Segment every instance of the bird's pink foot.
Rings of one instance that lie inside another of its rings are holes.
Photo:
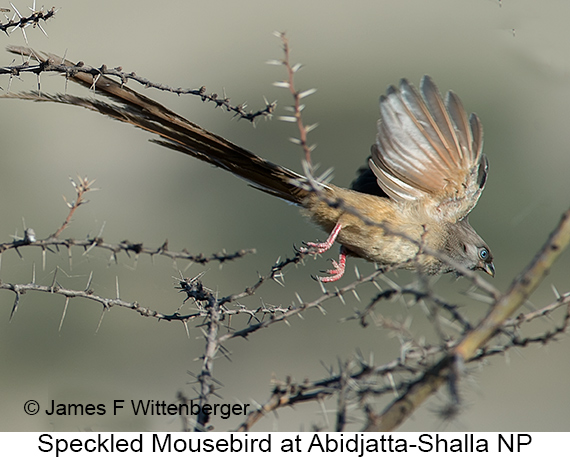
[[[322,242],[309,242],[305,243],[305,246],[299,248],[299,252],[306,254],[321,254],[327,251],[331,248],[335,241],[342,227],[341,224],[337,223],[330,234],[326,241]]]
[[[341,247],[341,249],[338,262],[332,259],[333,268],[325,272],[331,276],[316,277],[317,280],[324,283],[334,282],[340,279],[344,275],[346,263],[346,258],[347,256],[345,247]]]
[[[304,247],[299,248],[299,252],[306,254],[315,254],[313,255],[321,254],[327,251],[331,248],[339,234],[342,227],[340,223],[337,223],[330,234],[326,241],[322,242],[306,242]],[[331,276],[319,276],[313,278],[324,283],[337,281],[344,275],[346,263],[347,250],[341,246],[341,248],[338,262],[332,259],[333,268],[325,272]]]

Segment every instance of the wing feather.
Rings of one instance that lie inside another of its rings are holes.
[[[456,149],[458,145],[458,140],[456,132],[451,126],[450,117],[437,88],[432,79],[428,77],[423,77],[421,83],[421,92],[424,98],[427,112],[426,116],[431,118],[433,121],[432,127],[438,132],[441,139],[441,145],[440,154],[447,157],[448,168],[459,165],[456,161],[455,155],[450,152]],[[420,96],[415,93],[417,99],[421,99]]]
[[[407,80],[403,79],[398,88],[392,86],[388,88],[386,95],[380,98],[380,117],[376,144],[372,148],[372,153],[369,165],[383,191],[391,198],[397,201],[424,200],[430,204],[426,205],[437,217],[454,222],[465,218],[475,205],[485,185],[488,165],[486,157],[482,154],[483,136],[482,126],[477,116],[472,114],[469,118],[458,96],[452,92],[448,93],[444,102],[436,86],[429,76],[424,76],[421,83],[421,96]]]

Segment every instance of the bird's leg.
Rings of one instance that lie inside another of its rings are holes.
[[[321,254],[327,251],[331,248],[335,241],[342,227],[340,223],[337,223],[333,229],[329,236],[325,242],[306,242],[306,246],[298,248],[301,253],[312,254]]]

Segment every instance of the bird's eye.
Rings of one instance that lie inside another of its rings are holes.
[[[479,251],[479,255],[480,259],[486,261],[489,256],[489,251],[485,248],[481,248]]]

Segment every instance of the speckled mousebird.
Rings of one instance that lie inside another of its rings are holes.
[[[301,207],[304,214],[330,234],[325,242],[306,243],[302,250],[311,253],[324,253],[337,241],[341,246],[339,259],[320,281],[327,282],[338,280],[344,273],[347,256],[359,257],[376,263],[381,267],[391,266],[417,270],[430,275],[457,271],[453,265],[436,256],[420,253],[419,242],[432,250],[444,253],[456,263],[470,270],[481,270],[493,276],[495,272],[491,250],[468,222],[468,215],[476,204],[484,188],[488,171],[488,160],[482,152],[483,142],[482,124],[475,114],[467,115],[459,98],[450,91],[444,100],[430,77],[423,76],[419,92],[404,78],[397,87],[391,86],[380,99],[380,115],[377,137],[367,167],[363,168],[349,190],[327,183],[321,184],[321,196],[307,189],[305,177],[284,167],[274,164],[187,120],[153,100],[103,76],[96,81],[96,92],[110,97],[114,103],[68,95],[47,95],[35,93],[11,94],[7,96],[82,106],[156,134],[161,138],[153,142],[192,156],[226,170],[247,180],[255,187]],[[91,75],[77,73],[71,79],[91,87],[93,83]],[[33,52],[41,60],[52,59],[74,65],[56,56]],[[12,48],[12,52],[31,54],[21,48]],[[330,201],[343,203],[331,205]]]

